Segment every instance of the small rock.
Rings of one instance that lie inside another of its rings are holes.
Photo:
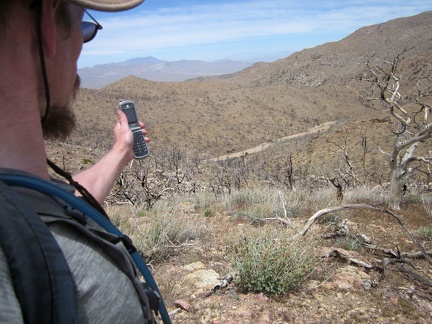
[[[370,290],[373,288],[376,288],[378,285],[379,284],[375,281],[371,279],[366,279],[364,280],[363,280],[362,284],[361,284],[365,290],[369,291]]]
[[[188,274],[184,278],[180,280],[179,284],[182,286],[188,287],[192,290],[197,294],[202,293],[206,291],[212,291],[213,287],[218,284],[220,280],[219,281],[220,276],[217,272],[212,269],[201,269],[203,270],[198,270]]]
[[[174,303],[177,308],[187,311],[189,311],[191,307],[191,305],[187,302],[183,300],[176,300],[175,303]]]
[[[185,266],[183,268],[187,271],[193,271],[205,269],[205,266],[203,262],[199,261]]]
[[[270,299],[262,293],[260,293],[256,295],[255,294],[254,299],[255,299],[259,301],[267,302]]]

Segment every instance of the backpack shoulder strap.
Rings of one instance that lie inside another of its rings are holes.
[[[6,258],[11,273],[14,289],[20,304],[25,323],[76,323],[76,313],[75,286],[72,275],[61,250],[48,228],[34,211],[27,207],[25,201],[13,190],[7,185],[0,181],[0,245]]]
[[[149,269],[139,253],[133,245],[129,238],[125,235],[117,228],[104,216],[86,202],[67,191],[52,183],[33,176],[20,174],[13,174],[2,172],[0,168],[0,180],[12,186],[24,187],[38,191],[46,195],[55,197],[65,203],[89,218],[105,231],[118,237],[125,245],[129,254],[136,266],[143,276],[146,282],[144,289],[153,291],[154,295],[148,302],[159,310],[162,319],[165,324],[171,324],[168,312],[159,291],[156,283]],[[47,223],[51,221],[47,218],[43,220]]]

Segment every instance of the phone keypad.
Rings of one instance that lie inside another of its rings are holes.
[[[133,131],[134,139],[134,144],[133,148],[134,152],[136,158],[141,158],[146,157],[149,153],[147,145],[145,141],[145,139],[141,131],[135,131],[134,133]]]

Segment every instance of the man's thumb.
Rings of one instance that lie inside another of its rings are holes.
[[[127,123],[127,118],[124,112],[120,110],[118,110],[117,113],[118,120],[120,124],[121,125],[125,123]]]

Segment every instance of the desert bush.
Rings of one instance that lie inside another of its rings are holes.
[[[308,197],[309,207],[313,210],[319,210],[340,204],[341,203],[337,201],[336,193],[335,195],[336,190],[332,188],[322,188],[312,191]]]
[[[289,291],[296,290],[300,285],[314,269],[318,258],[312,248],[311,242],[302,241],[294,242],[291,237],[286,231],[269,227],[260,227],[262,228],[249,230],[242,239],[232,244],[229,249],[233,260],[233,267],[237,273],[236,283],[244,292],[263,293],[267,295],[273,295],[280,296]]]
[[[358,202],[374,204],[385,203],[386,197],[376,190],[373,190],[372,186],[366,185],[362,185],[353,188],[345,193],[343,203],[345,204],[360,203]]]
[[[403,196],[403,201],[407,203],[415,204],[419,204],[423,203],[422,196],[417,194],[408,193]]]
[[[432,241],[432,227],[428,226],[426,227],[421,227],[418,229],[418,233],[421,238],[427,241]]]
[[[204,191],[202,192],[197,192],[193,197],[194,206],[195,210],[204,210],[210,208],[213,204],[214,206],[215,199],[214,195],[212,195],[208,192]]]
[[[224,208],[232,214],[242,217],[248,217],[257,220],[270,217],[278,217],[282,218],[287,217],[289,218],[298,216],[301,212],[308,207],[307,201],[307,197],[303,191],[299,190],[295,191],[289,190],[281,190],[275,187],[266,187],[262,186],[257,188],[244,188],[234,192],[230,195],[224,195],[222,203]]]
[[[262,188],[244,189],[235,191],[230,195],[225,195],[222,199],[222,203],[225,209],[233,211],[238,210],[246,210],[250,208],[255,205],[263,205],[269,203],[271,200],[271,195],[269,195],[269,190]]]
[[[346,237],[340,238],[336,241],[336,245],[341,248],[345,250],[352,251],[357,251],[361,249],[363,241],[357,238],[353,237],[349,236],[351,237]]]
[[[316,221],[317,224],[326,225],[335,224],[338,220],[341,217],[336,213],[328,213],[330,214],[326,214],[319,217]]]
[[[167,257],[173,248],[189,241],[194,240],[200,237],[201,233],[200,229],[196,227],[196,223],[190,219],[180,219],[171,213],[164,213],[152,218],[145,228],[143,228],[141,235],[140,243],[137,247],[140,251],[144,251],[152,260],[159,261]]]
[[[432,216],[432,200],[430,196],[423,194],[422,197],[422,203],[425,210],[429,216]]]
[[[361,203],[378,204],[385,203],[387,196],[367,185],[360,185],[345,191],[343,197],[342,201],[338,200],[336,194],[336,189],[332,188],[333,187],[322,188],[312,191],[308,197],[309,205],[311,209],[316,211],[324,209],[329,207],[346,204]]]
[[[207,217],[212,217],[214,214],[213,210],[209,209],[206,209],[204,212],[204,216]]]
[[[154,210],[149,211],[144,208],[133,211],[131,206],[121,208],[123,212],[116,212],[112,218],[112,222],[119,227],[122,232],[130,237],[134,243],[135,247],[146,257],[147,261],[152,261],[159,262],[165,259],[171,255],[175,249],[179,249],[187,245],[187,243],[203,237],[205,233],[205,226],[195,216],[181,210],[178,206],[177,202],[169,201],[164,201],[156,205]]]

